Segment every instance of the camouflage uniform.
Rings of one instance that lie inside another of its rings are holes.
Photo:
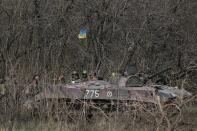
[[[58,79],[58,83],[62,84],[66,83],[66,82],[65,78],[63,74],[61,74]]]
[[[88,76],[88,80],[95,81],[93,80],[97,80],[97,77],[95,72],[94,72],[90,73],[90,75]]]
[[[82,73],[82,81],[87,81],[88,79],[87,71],[85,69]]]
[[[119,78],[120,77],[118,73],[113,72],[110,77],[109,80],[111,83],[117,83]]]
[[[73,71],[71,78],[71,82],[73,83],[80,82],[79,74],[75,71]]]

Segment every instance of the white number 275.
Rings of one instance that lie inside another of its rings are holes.
[[[88,98],[99,97],[99,90],[86,90],[85,93],[85,98]]]

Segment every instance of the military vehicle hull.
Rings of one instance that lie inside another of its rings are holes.
[[[47,84],[39,85],[43,88],[31,99],[26,101],[24,105],[26,109],[35,112],[32,114],[37,114],[37,116],[43,115],[47,116],[57,116],[55,115],[61,116],[63,120],[66,114],[67,115],[72,118],[75,116],[76,118],[82,114],[80,113],[84,113],[84,115],[93,114],[90,112],[99,110],[103,112],[134,110],[138,107],[145,109],[154,109],[159,105],[161,101],[165,103],[177,98],[178,97],[186,97],[191,95],[189,92],[166,86],[157,85],[147,86],[149,85],[139,86],[120,86],[117,84],[113,84],[109,82],[101,80],[96,80],[94,81],[90,81],[82,82],[71,84],[54,84],[56,85]]]
[[[70,101],[76,101],[74,100],[83,101],[88,101],[97,102],[97,101],[106,103],[110,103],[119,101],[120,103],[123,102],[135,101],[147,103],[157,104],[158,100],[158,97],[162,99],[164,101],[168,101],[169,99],[173,99],[177,97],[178,97],[178,93],[181,94],[179,90],[177,91],[173,89],[168,89],[165,85],[165,88],[160,88],[163,86],[150,86],[130,87],[118,87],[120,86],[114,84],[110,84],[109,82],[98,80],[94,81],[90,81],[71,84],[48,85],[44,85],[42,91],[36,95],[35,96],[35,101],[40,101],[46,99],[62,99]],[[189,92],[188,95],[190,95]]]

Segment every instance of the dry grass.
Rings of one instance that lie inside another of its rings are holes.
[[[174,130],[189,131],[187,130],[193,131],[197,130],[197,114],[196,109],[197,111],[197,105],[193,104],[195,100],[184,105],[181,105],[178,101],[167,105],[162,103],[161,103],[150,110],[150,109],[145,108],[144,104],[134,103],[130,103],[128,107],[123,109],[125,111],[118,111],[106,112],[99,107],[94,106],[95,111],[90,114],[94,115],[90,118],[87,117],[87,113],[88,109],[86,105],[86,114],[84,113],[84,109],[77,110],[68,110],[64,112],[59,115],[58,116],[59,112],[55,112],[55,115],[50,115],[47,117],[38,117],[31,115],[31,112],[24,112],[20,111],[20,115],[12,121],[10,120],[1,124],[0,131],[12,130],[31,131],[41,131],[39,130],[48,131],[79,131],[83,130],[90,131],[163,131],[170,131]]]

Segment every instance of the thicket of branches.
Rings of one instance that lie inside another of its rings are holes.
[[[0,0],[0,72],[1,78],[12,77],[10,76],[20,77],[24,79],[28,78],[35,74],[49,75],[53,77],[61,73],[69,74],[73,70],[81,71],[82,69],[98,71],[100,75],[105,77],[113,71],[119,70],[123,61],[128,55],[128,48],[134,48],[135,50],[130,62],[136,64],[140,72],[147,72],[152,73],[156,72],[165,66],[170,65],[173,69],[170,74],[179,72],[178,79],[183,74],[188,74],[193,76],[193,82],[195,82],[196,76],[190,72],[196,71],[197,57],[197,7],[197,2],[194,0],[172,0],[168,1],[164,0],[152,0],[150,1],[144,0],[66,0],[68,1],[60,0],[52,1],[48,0]],[[81,28],[86,28],[90,30],[89,36],[87,40],[88,45],[84,46],[80,45],[80,41],[77,36]]]
[[[153,74],[161,70],[170,68],[171,69],[159,76],[166,80],[168,84],[183,87],[197,87],[197,5],[197,0],[113,0],[0,0],[0,85],[5,78],[7,88],[6,97],[0,97],[0,123],[7,127],[7,122],[11,131],[13,127],[15,120],[22,118],[17,116],[32,115],[29,113],[25,113],[22,107],[26,99],[24,91],[26,87],[26,82],[36,74],[40,75],[43,80],[51,80],[58,77],[62,72],[68,78],[72,70],[82,71],[84,69],[90,71],[95,71],[102,77],[107,78],[113,72],[122,71],[126,65],[132,64],[136,64],[139,72]],[[126,113],[128,119],[122,119],[117,117],[119,121],[111,121],[112,125],[121,122],[127,122],[124,128],[129,129],[138,122],[136,118],[140,120],[147,117],[146,124],[156,126],[158,131],[163,122],[170,129],[177,127],[180,122],[182,115],[180,110],[176,121],[168,119],[167,115],[175,113],[170,110],[165,112],[161,107],[155,112],[149,112],[145,111],[142,118],[137,111]],[[81,45],[81,40],[77,37],[81,28],[85,28],[90,31],[86,41],[87,45]],[[121,126],[119,130],[124,130]],[[106,124],[103,127],[111,125]],[[100,122],[107,123],[102,121],[97,120]],[[133,124],[129,123],[133,120]]]

